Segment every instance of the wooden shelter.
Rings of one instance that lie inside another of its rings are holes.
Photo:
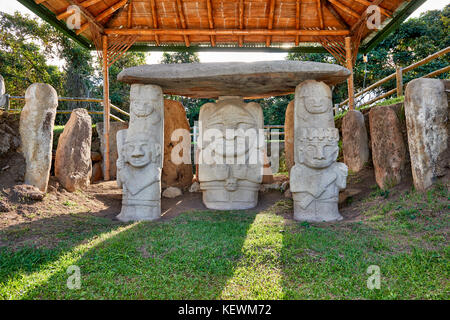
[[[269,52],[283,51],[294,52],[330,52],[339,63],[352,70],[358,51],[367,52],[392,31],[418,7],[426,0],[17,0],[39,16],[59,29],[86,48],[98,50],[103,62],[104,84],[104,129],[105,141],[108,142],[110,113],[108,75],[108,68],[127,50],[146,51],[157,50],[164,51],[191,50],[195,51],[212,50],[259,50]],[[349,108],[354,108],[353,75],[348,78]],[[73,19],[74,15],[78,15],[80,24],[74,28],[70,28],[67,20]],[[373,22],[378,12],[381,23],[376,30]],[[105,163],[109,164],[109,146],[106,142]],[[105,179],[108,180],[109,170],[105,170]],[[373,12],[374,5],[379,9]]]

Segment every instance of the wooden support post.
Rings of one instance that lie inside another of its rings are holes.
[[[351,72],[351,73],[347,81],[348,85],[348,96],[349,104],[348,102],[349,110],[354,110],[355,105],[354,102],[354,85],[353,64],[353,57],[351,43],[351,37],[346,37],[345,39],[346,61],[346,66]]]
[[[397,97],[399,97],[403,96],[403,71],[401,67],[396,66],[396,83],[397,93]]]
[[[106,181],[110,180],[110,149],[109,142],[110,120],[110,111],[109,88],[109,80],[108,57],[108,39],[106,35],[102,35],[103,53],[103,108],[104,106],[103,115],[103,120],[104,124],[103,128],[104,144],[105,142],[104,151],[104,164],[103,168],[104,180]]]

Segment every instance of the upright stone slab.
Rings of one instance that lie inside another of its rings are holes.
[[[290,189],[294,202],[294,220],[316,222],[343,220],[338,210],[338,202],[339,190],[345,189],[348,170],[345,164],[336,162],[339,150],[338,146],[339,132],[334,126],[334,122],[331,95],[331,90],[326,84],[312,80],[308,80],[297,86],[295,93],[295,107],[294,116],[295,132],[294,153],[295,164],[290,171]]]
[[[25,97],[25,105],[21,113],[20,120],[20,131],[22,150],[26,163],[25,183],[36,187],[43,192],[46,192],[48,183],[52,157],[52,145],[54,124],[58,102],[58,98],[56,90],[48,84],[37,83],[32,85],[26,90]]]
[[[0,77],[0,107],[4,106],[6,103],[6,98],[5,96],[6,90],[3,76],[1,74]]]
[[[406,149],[403,138],[399,121],[395,111],[388,107],[379,106],[371,109],[369,117],[372,151],[372,158],[374,167],[376,182],[380,188],[385,189],[392,187],[400,183],[405,168],[406,154]]]
[[[157,220],[161,215],[161,175],[163,159],[164,132],[164,105],[162,89],[158,86],[135,84],[131,86],[130,103],[130,120],[129,129],[117,131],[117,147],[119,156],[117,162],[117,184],[123,188],[122,209],[117,218],[122,221]]]
[[[223,210],[248,209],[257,206],[259,188],[262,180],[264,139],[263,130],[263,114],[260,105],[254,102],[245,103],[241,97],[225,96],[220,98],[217,102],[204,104],[200,110],[199,165],[199,180],[205,206],[211,209]]]
[[[286,109],[285,116],[285,123],[284,127],[285,135],[285,158],[286,166],[289,173],[294,164],[294,112],[295,102],[293,99],[288,105]]]
[[[420,78],[411,81],[407,86],[405,94],[405,110],[409,149],[411,161],[411,167],[415,188],[422,191],[431,186],[433,183],[444,171],[441,167],[443,163],[440,159],[449,148],[448,143],[449,134],[448,129],[448,102],[443,80]],[[446,161],[448,166],[448,158]]]
[[[191,160],[191,146],[190,127],[186,116],[186,112],[183,106],[180,102],[172,100],[164,100],[164,161],[162,171],[162,188],[172,187],[185,188],[192,186],[193,172]]]
[[[92,172],[91,149],[92,127],[91,118],[86,109],[77,108],[73,110],[69,120],[66,124],[63,132],[59,137],[55,161],[55,175],[63,187],[68,191],[72,192],[78,189],[83,189],[89,186]]]
[[[110,150],[109,154],[110,154],[109,160],[110,164],[109,168],[111,180],[116,178],[117,169],[116,165],[118,157],[117,142],[116,137],[118,131],[128,128],[128,122],[118,122],[114,121],[110,122],[109,145]],[[100,151],[102,155],[102,159],[105,159],[104,151],[105,149],[105,141],[103,133],[103,129],[104,127],[103,122],[98,122],[96,125],[96,130],[98,135],[100,139]],[[104,177],[105,169],[105,164],[102,160],[102,171]]]
[[[368,138],[363,114],[359,111],[355,110],[349,110],[342,120],[342,130],[343,150],[344,162],[350,170],[356,173],[362,170],[369,157]]]

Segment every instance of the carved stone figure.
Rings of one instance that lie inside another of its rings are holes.
[[[339,150],[338,146],[339,134],[337,129],[333,128],[303,128],[300,132],[299,142],[297,150],[297,155],[298,163],[291,169],[290,178],[290,189],[293,196],[294,204],[294,216],[295,220],[316,222],[341,220],[342,218],[338,210],[338,204],[339,190],[346,188],[346,179],[348,171],[345,164],[335,162],[337,158]]]
[[[325,83],[309,80],[298,85],[295,92],[294,124],[295,128],[294,151],[294,159],[295,163],[290,172],[290,189],[294,202],[294,216],[295,220],[317,222],[342,220],[338,210],[338,202],[339,190],[345,189],[348,170],[345,164],[336,162],[339,150],[338,146],[339,136],[338,130],[334,126],[334,121],[332,107],[331,90]]]
[[[46,192],[50,172],[52,156],[52,145],[54,124],[58,102],[58,98],[56,90],[51,86],[47,84],[35,83],[26,90],[25,97],[26,102],[20,117],[20,125],[19,129],[21,138],[22,150],[26,163],[25,183],[39,188],[42,192]]]
[[[199,172],[200,187],[203,194],[203,202],[209,209],[226,210],[248,209],[256,206],[258,199],[258,191],[262,180],[263,166],[263,153],[264,139],[259,130],[263,128],[263,115],[261,107],[256,103],[245,103],[241,97],[220,97],[216,103],[207,103],[200,109]]]
[[[132,136],[128,136],[127,130],[122,130],[117,133],[117,140],[119,153],[119,157],[117,161],[117,180],[118,186],[123,188],[122,209],[117,218],[125,222],[129,221],[154,220],[160,218],[161,212],[161,203],[160,199],[161,189],[161,169],[160,165],[161,157],[161,145],[155,141],[152,137],[146,134],[137,134]]]
[[[134,84],[131,88],[130,120],[129,129],[117,131],[117,147],[118,151],[117,170],[117,184],[123,188],[122,209],[117,218],[122,221],[154,220],[160,218],[161,214],[161,176],[163,156],[162,150],[163,142],[163,128],[164,110],[162,90],[159,86]]]

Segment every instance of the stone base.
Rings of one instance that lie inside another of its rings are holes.
[[[124,222],[139,221],[153,221],[159,219],[161,216],[161,206],[160,201],[157,206],[141,206],[127,205],[123,205],[120,214],[116,218],[120,221]]]
[[[294,219],[298,221],[317,222],[331,222],[343,220],[343,218],[338,211],[338,207],[337,203],[327,203],[319,202],[315,201],[309,205],[306,209],[301,208],[300,204],[296,201],[294,201]]]
[[[258,200],[258,190],[254,191],[244,190],[237,190],[232,192],[228,192],[224,190],[203,190],[203,202],[205,206],[209,209],[218,210],[243,210],[250,209],[256,207]]]

